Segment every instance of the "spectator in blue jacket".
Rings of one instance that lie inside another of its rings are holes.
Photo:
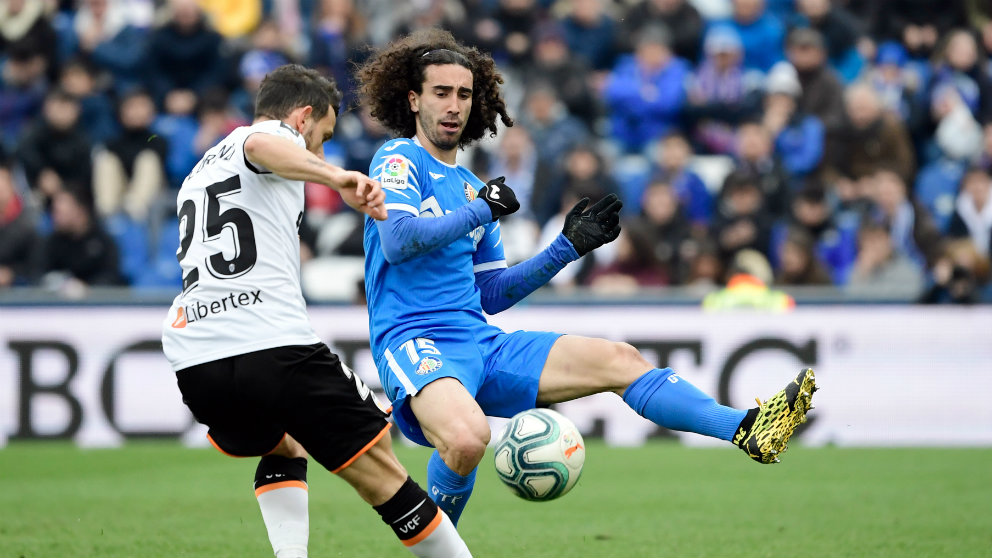
[[[735,135],[734,126],[746,117],[754,113],[761,99],[761,92],[764,76],[759,70],[744,70],[742,63],[743,52],[740,38],[735,30],[727,25],[709,27],[704,42],[704,58],[692,75],[687,84],[688,100],[685,117],[686,125],[695,143],[704,151],[715,154],[733,154]]]
[[[77,58],[69,61],[61,67],[60,86],[67,92],[79,99],[81,109],[80,120],[80,125],[86,132],[90,140],[97,145],[101,145],[105,143],[117,134],[118,128],[114,113],[114,106],[104,90],[98,88],[95,74],[92,67],[83,59]]]
[[[826,190],[822,184],[817,181],[811,181],[793,197],[789,216],[777,225],[772,235],[772,263],[777,269],[780,263],[777,257],[790,227],[805,230],[812,238],[815,245],[814,250],[817,258],[824,266],[835,285],[846,285],[858,253],[858,240],[859,222],[850,219],[842,220],[836,219]]]
[[[669,46],[670,36],[666,28],[659,26],[652,26],[644,29],[639,36],[635,53],[621,58],[607,80],[604,96],[610,115],[612,136],[619,142],[624,151],[631,153],[641,152],[650,143],[678,126],[681,111],[685,101],[684,83],[689,73],[689,66],[687,62],[674,56]]]
[[[823,158],[824,150],[825,131],[822,122],[815,116],[801,112],[798,107],[798,99],[802,91],[794,68],[788,62],[780,62],[770,72],[766,82],[763,123],[775,138],[776,151],[793,181],[800,181],[818,169]]]
[[[836,5],[829,0],[798,0],[797,5],[799,9],[796,19],[798,26],[816,29],[823,35],[827,48],[829,63],[834,68],[847,84],[853,81],[859,74],[865,62],[857,48],[857,43],[864,33],[859,21],[842,6]]]
[[[137,9],[141,4],[133,2],[126,4],[120,0],[84,0],[75,14],[71,31],[63,35],[62,39],[73,44],[78,53],[101,70],[109,72],[112,77],[110,83],[118,95],[144,84],[148,34],[147,27],[151,14],[151,6],[147,10]]]
[[[613,20],[605,11],[602,0],[572,0],[570,12],[562,21],[570,51],[575,55],[584,58],[593,70],[609,70],[614,62],[615,26]]]
[[[713,197],[700,177],[688,167],[693,154],[690,144],[681,133],[673,132],[663,137],[657,147],[654,174],[654,181],[662,181],[668,183],[679,198],[679,202],[692,224],[703,230],[709,225],[713,212]]]
[[[40,112],[48,87],[48,83],[45,74],[45,61],[42,54],[22,45],[15,45],[8,53],[7,59],[0,64],[0,140],[0,148],[12,151],[16,148],[18,139],[31,122]]]
[[[774,64],[784,58],[784,28],[781,22],[767,11],[765,0],[733,0],[733,10],[732,17],[725,22],[733,27],[738,33],[741,38],[744,50],[744,66],[748,69],[756,69],[765,72],[769,71]]]

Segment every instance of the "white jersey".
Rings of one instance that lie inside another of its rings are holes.
[[[298,229],[304,209],[304,182],[283,178],[246,160],[244,142],[252,133],[267,133],[284,137],[305,148],[305,142],[298,132],[280,121],[272,120],[238,128],[206,153],[183,182],[177,198],[180,235],[177,257],[183,272],[183,290],[175,299],[163,326],[163,350],[175,370],[227,357],[280,346],[313,344],[320,341],[309,322],[300,283],[300,262]]]

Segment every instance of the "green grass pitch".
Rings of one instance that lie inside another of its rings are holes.
[[[992,449],[790,449],[780,465],[760,466],[732,449],[695,449],[659,441],[637,449],[613,448],[591,441],[581,481],[571,493],[552,503],[530,503],[517,499],[497,480],[489,454],[480,469],[476,491],[459,528],[476,557],[812,556],[817,557],[992,557]],[[174,443],[132,443],[119,450],[81,450],[65,443],[19,443],[0,450],[0,558],[47,557],[271,556],[251,487],[255,461],[226,458],[212,450],[186,449]],[[411,556],[344,482],[310,463],[311,556]],[[397,446],[397,453],[416,479],[423,481],[428,451]]]

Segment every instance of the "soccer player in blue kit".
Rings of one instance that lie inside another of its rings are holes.
[[[387,221],[365,220],[366,284],[373,355],[398,428],[412,441],[436,448],[428,463],[428,494],[456,523],[471,493],[477,469],[492,434],[486,416],[510,417],[520,411],[610,390],[641,415],[666,428],[699,433],[733,442],[759,463],[777,462],[796,426],[804,422],[815,386],[812,369],[804,369],[781,391],[758,407],[742,411],[722,405],[667,368],[657,369],[629,344],[548,332],[507,332],[488,324],[484,315],[504,311],[544,284],[571,261],[618,237],[621,203],[611,194],[590,207],[584,198],[567,214],[562,233],[542,253],[509,268],[504,260],[498,219],[520,208],[511,188],[499,178],[484,182],[456,162],[457,149],[497,131],[496,120],[512,125],[499,89],[502,80],[490,56],[458,43],[447,31],[429,28],[400,39],[375,52],[358,70],[362,98],[375,118],[398,135],[383,145],[371,160],[369,176],[379,180],[386,194]]]

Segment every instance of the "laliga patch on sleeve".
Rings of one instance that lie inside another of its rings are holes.
[[[409,177],[410,161],[401,155],[390,155],[385,158],[380,175],[379,180],[383,188],[398,190],[406,189],[409,185]]]

